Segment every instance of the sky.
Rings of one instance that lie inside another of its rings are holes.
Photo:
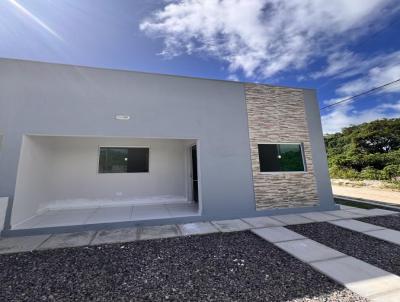
[[[150,72],[226,80],[263,83],[317,89],[320,108],[338,101],[400,78],[400,1],[394,0],[178,0],[0,0],[0,57],[107,68]],[[321,117],[324,133],[335,133],[345,127],[381,118],[391,118],[400,117],[400,82],[379,91],[336,106],[321,110]]]

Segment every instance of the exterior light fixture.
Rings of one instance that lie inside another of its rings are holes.
[[[117,120],[130,120],[130,116],[128,115],[116,115],[115,118]]]

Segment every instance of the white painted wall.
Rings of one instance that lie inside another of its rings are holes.
[[[17,189],[15,193],[13,206],[14,210],[12,216],[12,221],[22,221],[34,215],[40,204],[46,203],[50,201],[53,186],[51,184],[52,176],[50,175],[52,163],[52,153],[49,145],[44,138],[38,137],[24,136],[21,148],[16,186]]]
[[[5,219],[7,207],[9,198],[7,197],[0,197],[0,231],[3,230]]]
[[[13,225],[33,216],[38,210],[58,205],[75,203],[75,207],[84,206],[92,206],[119,204],[123,201],[140,202],[140,200],[155,200],[164,201],[170,198],[187,199],[187,146],[193,140],[149,139],[108,138],[36,136],[25,136],[22,148],[18,172],[12,219]],[[122,173],[98,174],[98,168],[99,146],[150,147],[149,173]]]
[[[9,198],[7,197],[0,197],[0,231],[3,230],[5,219],[6,212]],[[2,141],[3,137],[2,133],[0,133],[0,157],[1,155],[2,145]]]

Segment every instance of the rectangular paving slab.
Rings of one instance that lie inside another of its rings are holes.
[[[364,297],[372,297],[370,296],[381,294],[400,289],[400,277],[399,277],[353,257],[344,257],[328,260],[315,262],[311,263],[311,266],[338,282],[344,285],[351,290]]]
[[[311,223],[315,221],[313,221],[300,215],[294,214],[289,214],[287,215],[281,215],[273,216],[273,218],[279,221],[280,221],[286,225],[298,224]]]
[[[269,228],[264,228],[252,229],[251,231],[262,238],[268,241],[273,243],[285,241],[295,240],[302,239],[306,239],[305,237],[297,233],[287,229],[284,227],[271,227]]]
[[[399,302],[400,300],[400,290],[394,290],[396,291],[392,291],[382,294],[378,294],[370,297],[370,300],[373,302]]]
[[[299,214],[302,216],[313,221],[317,222],[330,221],[339,219],[341,219],[336,216],[335,216],[320,212],[308,212],[310,213],[305,213]]]
[[[365,216],[365,215],[359,213],[355,213],[347,210],[336,210],[334,211],[327,211],[324,213],[331,215],[336,216],[340,218],[345,219],[357,218]]]
[[[90,245],[94,245],[110,243],[116,243],[129,242],[134,241],[138,239],[138,230],[135,226],[131,228],[124,228],[120,229],[104,230],[98,231],[95,236]]]
[[[385,228],[396,230],[400,231],[400,216],[398,215],[388,215],[382,216],[383,215],[379,216],[361,218],[357,219],[357,220],[368,223],[381,226]]]
[[[351,219],[345,219],[347,220],[342,220],[330,221],[332,224],[348,229],[360,232],[365,232],[370,231],[379,230],[383,229],[383,227],[374,225],[372,224],[366,223],[359,221]]]
[[[340,209],[346,210],[351,209],[357,209],[355,207],[344,205],[339,205]]]
[[[178,227],[175,225],[164,225],[160,226],[146,226],[139,228],[139,239],[142,240],[149,239],[153,239],[166,238],[179,236],[180,234]]]
[[[95,233],[94,231],[86,231],[84,232],[69,233],[59,234],[53,234],[44,242],[38,247],[39,250],[60,248],[75,247],[88,245],[93,238]]]
[[[377,209],[373,209],[369,210],[370,214],[375,216],[386,215],[392,215],[399,214],[399,212],[388,210],[376,208]]]
[[[360,215],[368,217],[368,216],[372,216],[373,215],[373,211],[372,213],[369,209],[357,208],[353,208],[349,209],[345,209],[348,211],[353,213],[360,214]]]
[[[367,235],[372,236],[376,238],[390,242],[395,244],[400,245],[400,232],[395,230],[386,229],[382,229],[384,230],[381,230],[366,232]]]
[[[282,226],[285,225],[285,224],[277,220],[270,217],[264,217],[266,216],[262,217],[258,217],[244,218],[242,220],[254,227],[257,228],[278,226]]]
[[[250,225],[240,219],[235,219],[231,220],[228,220],[212,221],[212,224],[218,228],[221,232],[226,232],[241,231],[250,229],[251,227]]]
[[[43,242],[47,239],[48,239],[50,235],[37,235],[33,236],[11,237],[0,238],[0,254],[11,253],[30,251],[34,250],[35,249]]]
[[[190,235],[207,234],[212,233],[219,232],[219,230],[209,222],[196,222],[194,223],[180,224],[178,226],[183,236],[184,235]]]
[[[325,260],[346,256],[346,255],[328,247],[312,240],[308,239],[303,240],[298,240],[276,243],[276,247],[277,246],[295,257],[307,263],[316,261]]]

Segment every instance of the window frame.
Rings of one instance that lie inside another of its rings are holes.
[[[302,142],[289,142],[279,143],[273,142],[269,142],[267,143],[257,143],[257,149],[259,165],[259,171],[257,171],[261,174],[290,174],[294,173],[297,174],[308,173],[307,168],[305,155],[304,150],[304,143]],[[305,170],[299,171],[268,171],[262,172],[261,170],[260,157],[258,145],[299,145],[300,147],[301,154],[302,158],[303,168]]]
[[[150,146],[133,146],[107,145],[100,145],[98,146],[97,157],[97,174],[100,175],[119,175],[124,174],[122,175],[143,174],[149,174],[150,172],[151,149]],[[100,172],[100,156],[101,148],[127,148],[131,149],[140,148],[144,148],[148,149],[148,171],[146,172]]]

